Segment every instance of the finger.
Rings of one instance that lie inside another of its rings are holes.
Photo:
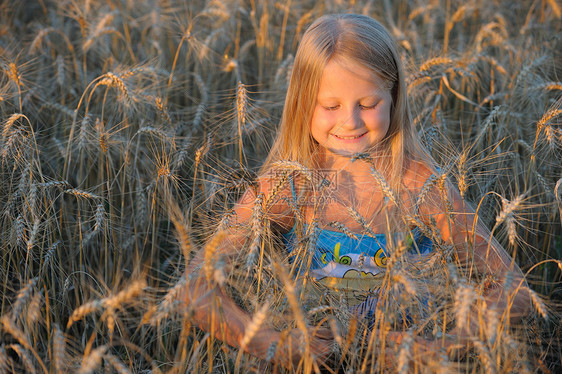
[[[321,328],[313,330],[313,336],[323,339],[328,340],[332,340],[334,339],[334,335],[332,331],[329,329],[324,328]]]

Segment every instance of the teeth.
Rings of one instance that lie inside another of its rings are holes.
[[[363,136],[364,134],[359,135],[357,136],[351,137],[347,137],[336,135],[334,134],[335,137],[345,140],[350,140],[359,138]]]

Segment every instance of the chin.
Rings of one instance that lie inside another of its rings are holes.
[[[346,149],[329,149],[329,151],[335,155],[343,157],[351,158],[353,156],[359,153],[371,152],[370,151],[370,149],[361,148],[361,149],[352,150]]]

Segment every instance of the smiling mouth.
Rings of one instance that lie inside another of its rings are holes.
[[[331,134],[335,137],[339,139],[346,140],[352,140],[357,139],[362,137],[367,133],[365,133],[355,136],[339,136],[341,135]]]

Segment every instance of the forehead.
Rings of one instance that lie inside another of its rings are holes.
[[[378,75],[375,71],[355,62],[342,59],[330,59],[324,68],[319,83],[318,98],[338,97],[352,95],[363,96],[374,95],[381,92],[385,92],[389,90],[388,83]]]

